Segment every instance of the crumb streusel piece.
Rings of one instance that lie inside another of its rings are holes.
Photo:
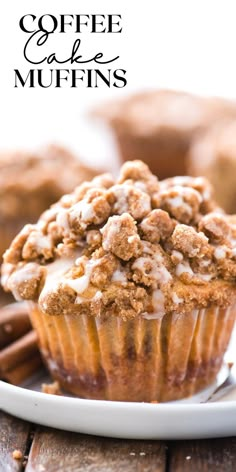
[[[19,450],[14,450],[12,454],[13,459],[18,460],[22,460],[23,456],[22,452]]]
[[[61,391],[60,386],[58,381],[54,381],[53,383],[47,383],[49,384],[43,383],[42,386],[42,392],[48,394],[57,395],[61,395]]]

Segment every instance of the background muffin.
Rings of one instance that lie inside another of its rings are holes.
[[[95,171],[87,167],[78,160],[70,151],[58,146],[51,145],[44,150],[35,153],[23,152],[5,153],[0,155],[0,258],[4,251],[8,246],[13,238],[25,223],[35,222],[42,212],[64,194],[70,192],[77,185],[86,180],[90,179],[95,175]]]
[[[192,175],[202,175],[207,177],[213,185],[215,197],[217,201],[228,213],[236,213],[236,121],[224,122],[223,124],[216,126],[194,141],[190,149],[189,158],[189,173]]]
[[[236,118],[236,105],[226,100],[214,98],[208,99],[182,92],[167,90],[156,90],[137,94],[119,101],[104,104],[95,114],[106,121],[111,127],[115,135],[120,156],[123,161],[134,159],[142,159],[159,178],[164,178],[177,175],[185,175],[187,171],[187,154],[193,138],[199,133],[214,123],[225,118]]]
[[[6,290],[11,290],[16,298],[31,300],[31,320],[38,334],[41,352],[53,376],[66,389],[82,397],[128,401],[168,401],[188,396],[213,382],[221,366],[235,319],[236,285],[236,228],[234,221],[218,210],[211,198],[211,187],[203,178],[178,177],[160,182],[141,161],[124,164],[116,182],[106,174],[80,186],[43,214],[36,225],[27,225],[15,239],[4,257],[2,282]]]

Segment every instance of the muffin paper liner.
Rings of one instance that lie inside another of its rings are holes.
[[[224,309],[214,306],[205,309],[195,310],[186,314],[169,313],[160,318],[148,320],[141,317],[126,321],[114,316],[106,319],[84,315],[64,315],[52,316],[41,313],[35,304],[31,312],[31,320],[38,334],[41,352],[46,363],[53,377],[58,380],[62,387],[79,396],[87,398],[126,401],[169,401],[187,397],[210,385],[215,379],[221,367],[233,327],[235,318],[235,306]]]
[[[133,160],[140,159],[146,163],[154,174],[155,174],[161,179],[177,175],[186,175],[187,158],[187,154],[189,150],[189,144],[190,140],[173,132],[164,130],[150,136],[141,136],[129,134],[120,130],[119,131],[114,128],[118,147],[122,161]]]

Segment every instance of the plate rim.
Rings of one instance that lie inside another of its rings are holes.
[[[128,409],[135,410],[138,408],[151,410],[168,411],[174,412],[181,410],[183,413],[194,412],[205,410],[215,411],[232,409],[234,405],[236,409],[236,400],[223,401],[219,402],[185,403],[159,403],[137,402],[127,402],[104,400],[85,399],[66,396],[67,395],[58,395],[40,392],[18,386],[12,385],[0,380],[0,397],[2,393],[14,394],[18,396],[33,400],[44,401],[48,403],[61,404],[73,404],[92,408],[100,406],[102,408],[112,409],[115,407],[124,410]],[[0,408],[4,408],[1,405],[1,397],[0,400]]]

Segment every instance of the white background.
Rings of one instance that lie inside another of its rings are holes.
[[[0,150],[22,148],[35,148],[39,145],[54,142],[63,143],[78,151],[83,158],[96,160],[109,158],[109,142],[89,122],[85,115],[88,110],[100,101],[114,97],[120,97],[140,88],[161,87],[184,89],[202,94],[221,95],[228,97],[236,97],[236,2],[232,0],[165,0],[161,1],[101,0],[50,0],[9,0],[1,3],[0,27],[1,61],[0,86],[1,102],[0,124],[1,134]],[[14,88],[14,68],[25,71],[30,68],[23,58],[23,48],[28,36],[20,30],[18,23],[21,16],[29,12],[39,16],[43,14],[118,13],[122,15],[123,34],[92,34],[87,32],[79,37],[72,31],[65,35],[59,34],[53,38],[59,52],[67,56],[75,39],[81,37],[84,55],[101,51],[109,57],[120,56],[117,67],[127,69],[128,85],[123,89],[108,88],[104,86],[97,89],[87,89],[82,86],[76,89],[66,87],[62,89]]]

